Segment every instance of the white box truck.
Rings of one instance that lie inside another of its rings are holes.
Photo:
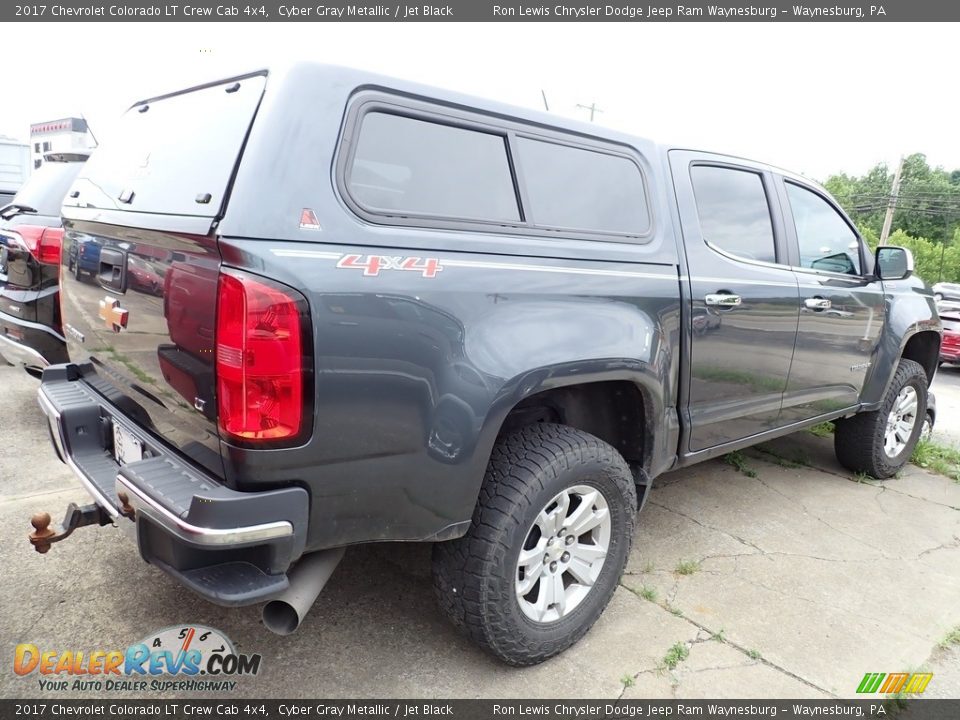
[[[31,169],[31,158],[29,145],[8,137],[0,136],[0,206],[5,205],[11,201],[13,197],[30,175]]]

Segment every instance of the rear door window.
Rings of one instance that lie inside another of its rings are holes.
[[[739,258],[776,263],[775,241],[769,205],[761,174],[750,171],[718,166],[696,165],[690,171],[703,238],[709,244]]]
[[[370,112],[364,115],[347,179],[349,190],[355,201],[369,211],[394,216],[416,215],[445,218],[516,222],[521,218],[504,136],[382,112]]]

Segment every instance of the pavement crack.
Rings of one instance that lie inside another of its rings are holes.
[[[651,500],[649,503],[668,512],[673,513],[686,519],[701,527],[727,536],[743,545],[754,549],[761,554],[765,554],[765,551],[757,545],[726,530],[707,524],[688,514],[662,504]]]
[[[750,650],[729,639],[724,638],[721,642],[735,649],[751,660],[765,665],[814,689],[831,697],[838,697],[836,694],[797,674],[771,661],[764,657],[755,658],[751,656]],[[685,615],[679,617],[701,630],[713,636],[715,634],[709,627],[690,618]]]
[[[882,492],[877,494],[878,499],[883,492],[888,492],[906,497],[923,502],[953,510],[960,510],[960,507],[928,498],[915,495],[893,487],[888,484],[883,484],[877,486]]]
[[[658,668],[652,668],[648,669],[645,669],[631,675],[630,677],[635,681],[642,675],[649,674],[657,674],[660,672]],[[632,685],[623,684],[621,689],[616,699],[617,704],[618,703],[623,700],[623,697],[628,689]]]
[[[954,535],[952,541],[953,542],[942,543],[939,545],[925,550],[919,553],[917,557],[919,558],[931,553],[943,550],[954,549],[960,547],[960,536]]]
[[[883,550],[872,545],[852,534],[839,529],[834,526],[809,509],[802,501],[789,495],[765,482],[758,474],[754,479],[769,490],[779,495],[789,501],[796,504],[808,515],[818,522],[837,533],[852,540],[857,543],[878,553],[885,558],[890,559],[895,559],[888,555]]]

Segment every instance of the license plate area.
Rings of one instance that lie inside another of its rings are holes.
[[[114,458],[120,466],[143,460],[143,445],[141,441],[117,422],[112,422],[113,446],[113,450]]]

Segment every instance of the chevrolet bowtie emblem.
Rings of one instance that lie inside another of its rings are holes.
[[[119,300],[106,296],[104,299],[99,301],[99,316],[112,331],[119,333],[122,328],[126,328],[128,320],[128,311],[120,307]]]

